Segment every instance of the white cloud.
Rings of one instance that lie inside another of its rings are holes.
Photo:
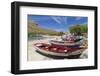
[[[51,17],[53,20],[60,24],[61,24],[61,21],[56,17]]]
[[[51,17],[52,19],[61,25],[62,25],[62,26],[67,24],[67,17]]]

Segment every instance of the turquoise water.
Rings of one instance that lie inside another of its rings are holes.
[[[46,39],[46,37],[40,36],[32,36],[34,37],[29,37],[28,40],[39,40]]]

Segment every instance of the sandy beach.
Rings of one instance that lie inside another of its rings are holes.
[[[51,58],[49,58],[40,54],[36,52],[36,50],[34,46],[35,43],[49,43],[49,40],[60,40],[61,38],[62,37],[58,37],[54,36],[56,37],[45,38],[47,39],[35,40],[28,40],[28,61],[36,61],[40,60],[38,61],[43,60],[54,60]],[[88,53],[86,49],[80,57],[81,58],[87,58],[87,53]]]

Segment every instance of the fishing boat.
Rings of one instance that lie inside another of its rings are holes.
[[[64,35],[61,37],[62,41],[66,41],[77,42],[83,39],[82,36],[78,36],[68,35]]]
[[[65,46],[70,47],[81,47],[79,46],[83,43],[78,42],[68,41],[61,41],[53,40],[48,41],[53,45],[56,46],[63,46],[67,47]]]
[[[75,58],[79,58],[79,57],[85,49],[84,47],[80,48],[73,48],[58,46],[56,46],[48,44],[41,43],[38,43],[34,44],[35,49],[36,47],[36,52],[37,52],[45,56],[58,59],[58,58],[62,58],[60,59],[65,58],[74,59]]]

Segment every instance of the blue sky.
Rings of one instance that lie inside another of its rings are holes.
[[[41,27],[43,28],[55,30],[59,32],[67,32],[69,28],[70,27],[77,24],[88,24],[88,17],[84,17],[74,16],[57,16],[43,15],[28,15],[28,20],[30,20],[36,23]]]

